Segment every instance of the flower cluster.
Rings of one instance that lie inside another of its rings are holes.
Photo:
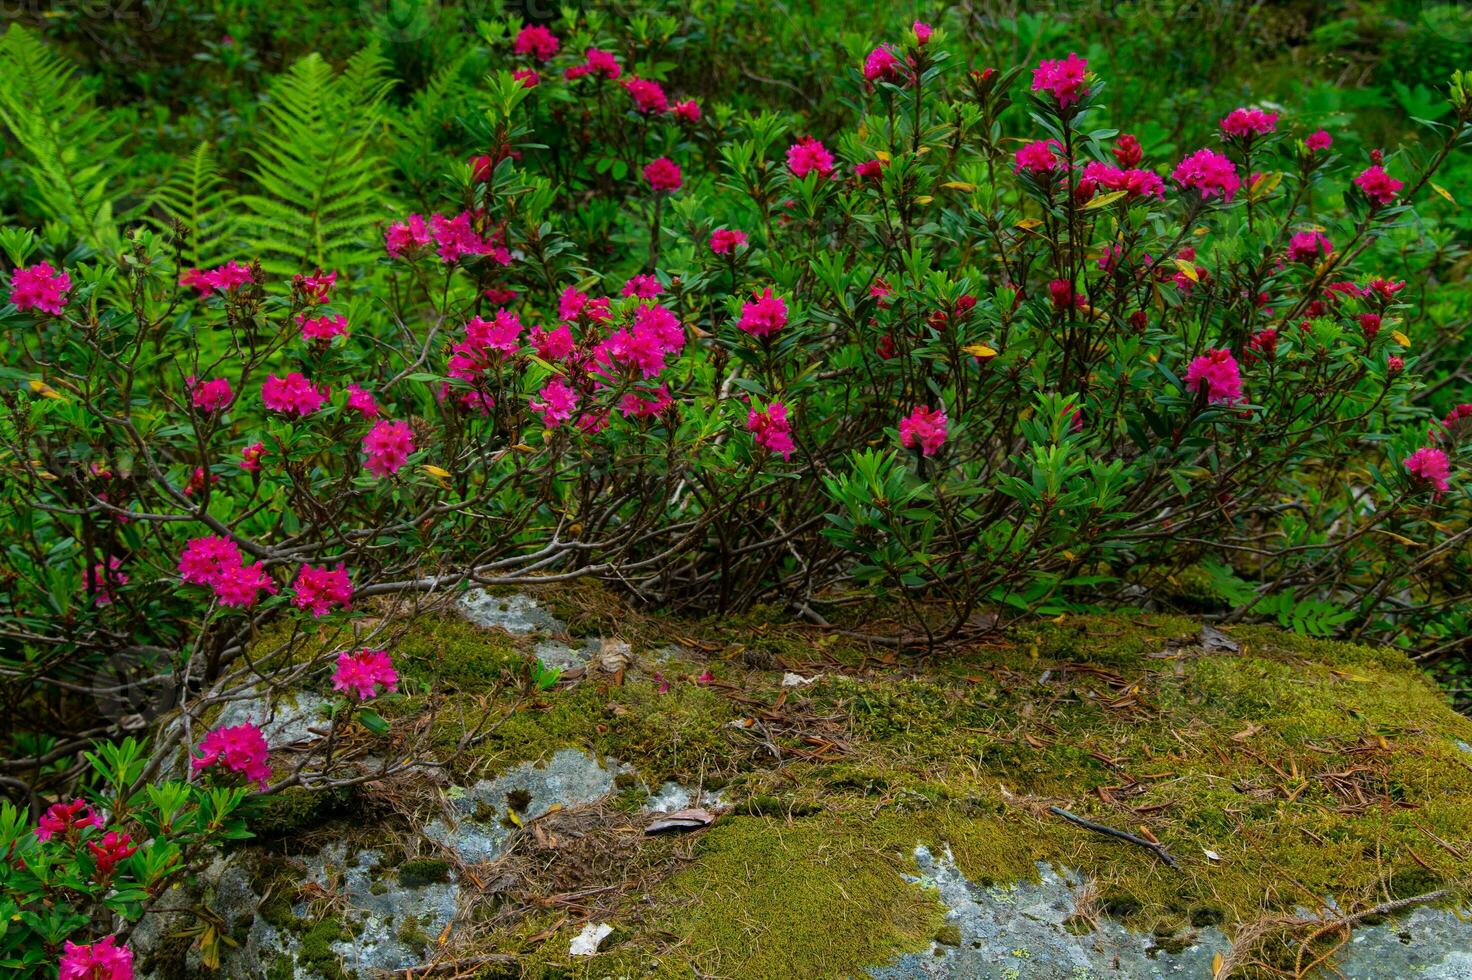
[[[181,555],[178,566],[183,582],[210,587],[221,604],[230,607],[249,607],[257,602],[262,591],[275,595],[277,588],[260,564],[246,565],[241,550],[235,542],[219,535],[190,539]]]
[[[406,421],[378,421],[362,440],[362,448],[366,458],[364,466],[371,473],[380,477],[392,476],[403,466],[415,448],[413,430]]]
[[[207,733],[198,748],[200,754],[192,757],[192,766],[195,771],[217,768],[241,775],[264,790],[270,781],[269,749],[261,729],[247,720],[240,725],[216,728]]]
[[[753,433],[756,444],[780,456],[785,460],[790,459],[796,448],[791,435],[790,422],[785,405],[779,401],[772,401],[766,410],[760,411],[753,409],[749,411],[746,428],[749,432]]]
[[[267,409],[286,415],[306,416],[314,413],[320,409],[330,394],[328,388],[315,386],[299,372],[291,372],[283,378],[271,373],[261,387],[262,401]]]
[[[250,268],[240,264],[234,260],[230,260],[226,264],[210,270],[190,269],[182,274],[179,281],[181,285],[196,289],[201,298],[213,292],[227,292],[254,281],[253,274]]]
[[[333,680],[333,690],[356,695],[359,700],[367,700],[376,696],[380,687],[387,693],[396,692],[399,678],[389,655],[385,651],[365,649],[354,652],[343,652],[339,654]]]
[[[12,274],[10,282],[11,290],[10,300],[19,311],[38,310],[58,316],[63,312],[72,283],[67,272],[54,269],[48,262],[43,261],[31,266],[18,268]]]
[[[127,946],[118,946],[114,936],[108,936],[92,944],[80,945],[66,941],[60,962],[58,980],[134,980],[133,952]]]
[[[1185,378],[1187,388],[1194,392],[1204,392],[1209,404],[1235,404],[1244,400],[1242,381],[1238,364],[1231,352],[1225,349],[1211,348],[1204,354],[1193,359],[1188,368]]]
[[[937,453],[948,437],[948,419],[943,410],[917,406],[909,415],[901,420],[899,427],[901,443],[904,447],[919,449],[923,456],[932,456]]]
[[[336,607],[350,607],[353,589],[345,564],[339,563],[336,568],[320,567],[307,564],[300,569],[294,587],[293,603],[299,608],[309,610],[315,618],[329,614]]]

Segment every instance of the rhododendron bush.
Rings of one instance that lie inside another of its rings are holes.
[[[1469,492],[1462,409],[1442,419],[1424,406],[1418,276],[1438,244],[1418,235],[1418,204],[1437,192],[1436,172],[1472,142],[1472,82],[1458,74],[1444,93],[1450,109],[1414,146],[1344,153],[1330,121],[1266,106],[1222,104],[1202,142],[1168,154],[1134,136],[1153,120],[1110,116],[1108,82],[1066,46],[1035,64],[990,67],[954,57],[944,28],[923,23],[874,43],[851,67],[847,125],[821,130],[789,112],[741,113],[666,84],[658,61],[609,27],[484,24],[493,70],[459,93],[468,111],[446,119],[470,152],[409,153],[411,183],[390,179],[376,131],[391,127],[383,66],[367,51],[338,74],[311,58],[286,74],[248,194],[202,177],[208,209],[166,190],[137,208],[58,209],[44,227],[5,227],[0,432],[5,461],[3,654],[8,675],[71,696],[123,658],[131,675],[168,678],[190,721],[161,735],[164,750],[189,752],[189,775],[243,791],[333,780],[333,742],[283,776],[253,723],[211,728],[203,711],[265,684],[320,676],[343,702],[340,723],[389,728],[365,702],[396,692],[393,615],[460,588],[599,577],[661,608],[727,612],[763,603],[909,649],[984,628],[981,611],[1040,615],[1152,598],[1188,571],[1205,575],[1230,608],[1223,615],[1430,649],[1454,640],[1464,621]],[[33,722],[51,738],[80,748],[76,710],[61,706]],[[894,631],[858,628],[849,609],[879,598],[893,611]],[[303,92],[318,100],[321,142],[287,118]],[[101,824],[75,829],[66,832],[108,848]]]

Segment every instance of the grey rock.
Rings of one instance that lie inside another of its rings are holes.
[[[568,670],[586,666],[599,649],[599,639],[590,638],[577,648],[557,640],[541,640],[534,646],[533,653],[545,666],[562,670]]]
[[[565,633],[567,627],[530,597],[521,593],[505,596],[489,594],[485,589],[471,589],[458,601],[461,611],[471,622],[485,627],[502,629],[515,636],[524,636],[536,633]]]
[[[230,702],[221,712],[213,727],[235,726],[250,721],[260,727],[268,743],[274,747],[312,741],[319,738],[311,729],[325,730],[329,726],[328,712],[331,702],[326,698],[308,691],[295,692],[261,696]]]
[[[671,781],[663,784],[654,792],[649,795],[641,809],[644,813],[671,813],[694,807],[724,808],[729,802],[719,793],[706,792]]]
[[[1159,948],[1150,936],[1134,933],[1118,922],[1100,916],[1095,930],[1078,936],[1064,927],[1078,903],[1084,883],[1076,874],[1039,865],[1040,881],[982,888],[966,880],[949,853],[937,857],[923,846],[916,849],[918,875],[906,877],[922,887],[934,889],[947,911],[946,922],[958,928],[961,940],[957,947],[934,943],[927,952],[903,954],[890,963],[867,971],[876,980],[1073,980],[1197,978],[1210,976],[1214,954],[1227,952],[1231,943],[1221,931],[1211,926],[1180,938],[1187,944],[1175,952]],[[1422,907],[1390,923],[1358,928],[1325,975],[1353,980],[1379,980],[1390,977],[1435,980],[1469,980],[1472,976],[1472,928],[1448,911]]]
[[[569,807],[593,802],[613,792],[615,776],[624,769],[616,765],[607,766],[576,749],[562,749],[542,765],[522,764],[493,780],[482,780],[467,788],[457,788],[450,790],[451,816],[431,821],[424,830],[426,836],[453,851],[467,864],[492,861],[502,853],[511,831],[501,823],[508,809],[508,796],[514,792],[528,793],[528,806],[519,814],[527,820],[546,814],[555,805]],[[486,819],[476,819],[477,814],[486,815]]]

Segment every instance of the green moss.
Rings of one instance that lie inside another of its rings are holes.
[[[499,631],[480,628],[457,616],[424,616],[405,635],[395,650],[395,661],[402,673],[424,684],[460,691],[484,691],[517,672],[527,656],[510,637]]]
[[[683,956],[702,974],[725,977],[772,978],[850,976],[901,951],[925,949],[944,922],[935,896],[903,881],[901,872],[914,867],[900,849],[871,842],[860,826],[838,825],[824,818],[809,818],[790,823],[762,818],[738,817],[722,821],[701,839],[694,864],[666,881],[657,893],[667,916],[658,926],[676,936]]]
[[[423,925],[418,917],[408,916],[401,922],[396,935],[400,942],[416,951],[421,951],[428,946],[434,940],[425,930]]]
[[[398,877],[400,884],[406,887],[421,887],[432,883],[448,881],[451,866],[446,860],[422,858],[404,861],[398,868]]]
[[[297,966],[316,973],[326,980],[354,980],[356,973],[342,969],[340,955],[332,949],[332,944],[352,938],[352,932],[336,916],[328,916],[316,922],[302,935],[297,957]]]
[[[599,920],[619,924],[619,941],[586,962],[566,957],[572,929],[533,905],[512,921],[486,907],[478,949],[515,955],[526,977],[848,976],[949,935],[933,896],[905,883],[917,844],[950,855],[973,883],[1001,887],[1036,878],[1040,864],[1077,871],[1101,897],[1069,920],[1070,930],[1086,931],[1104,914],[1152,935],[1159,951],[1175,949],[1189,929],[1214,925],[1228,932],[1332,898],[1341,907],[1460,881],[1466,868],[1428,832],[1460,850],[1472,845],[1472,773],[1456,740],[1472,741],[1472,722],[1450,713],[1441,694],[1397,651],[1312,641],[1263,628],[1229,627],[1238,651],[1204,651],[1198,622],[1179,617],[1123,613],[1026,624],[981,646],[916,658],[843,650],[808,629],[753,619],[671,623],[625,611],[601,629],[635,639],[635,659],[620,684],[593,676],[525,702],[520,691],[460,666],[508,662],[509,641],[499,634],[440,619],[414,630],[417,667],[432,681],[441,645],[457,645],[459,685],[477,696],[454,699],[433,718],[432,739],[448,749],[484,714],[493,724],[449,769],[460,781],[487,778],[567,746],[632,765],[636,771],[616,782],[610,825],[631,827],[611,874],[626,876],[625,888],[598,893]],[[630,814],[664,779],[721,791],[731,806],[727,816],[702,835],[642,839]],[[1040,799],[1115,827],[1148,827],[1183,864],[1171,874],[1135,846],[1088,831],[1049,814]],[[529,883],[549,895],[600,886],[560,860],[535,863]],[[660,692],[647,652],[683,642],[697,663],[659,662],[668,689]],[[780,677],[790,667],[825,675],[810,687],[784,689]],[[707,668],[731,687],[690,683]],[[398,701],[405,715],[427,710],[427,699]]]
[[[287,837],[318,826],[335,817],[347,812],[354,798],[354,791],[350,788],[316,790],[294,787],[272,795],[253,797],[247,804],[247,825],[256,837],[269,839]]]

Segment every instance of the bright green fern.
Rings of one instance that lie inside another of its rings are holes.
[[[47,47],[33,32],[14,24],[0,38],[0,120],[22,150],[29,181],[29,202],[43,218],[65,224],[79,241],[103,252],[115,252],[119,241],[113,200],[120,195],[118,160],[122,138],[111,134],[108,117],[94,106],[87,90],[74,76],[73,67]]]
[[[379,150],[387,129],[383,103],[392,86],[385,59],[372,46],[355,56],[340,75],[315,53],[297,62],[272,85],[264,112],[269,125],[252,154],[258,168],[252,173],[261,191],[243,198],[252,223],[245,236],[251,251],[269,272],[286,275],[317,268],[342,270],[371,261],[376,249],[374,226],[380,215],[394,210],[386,199],[387,174]]]

